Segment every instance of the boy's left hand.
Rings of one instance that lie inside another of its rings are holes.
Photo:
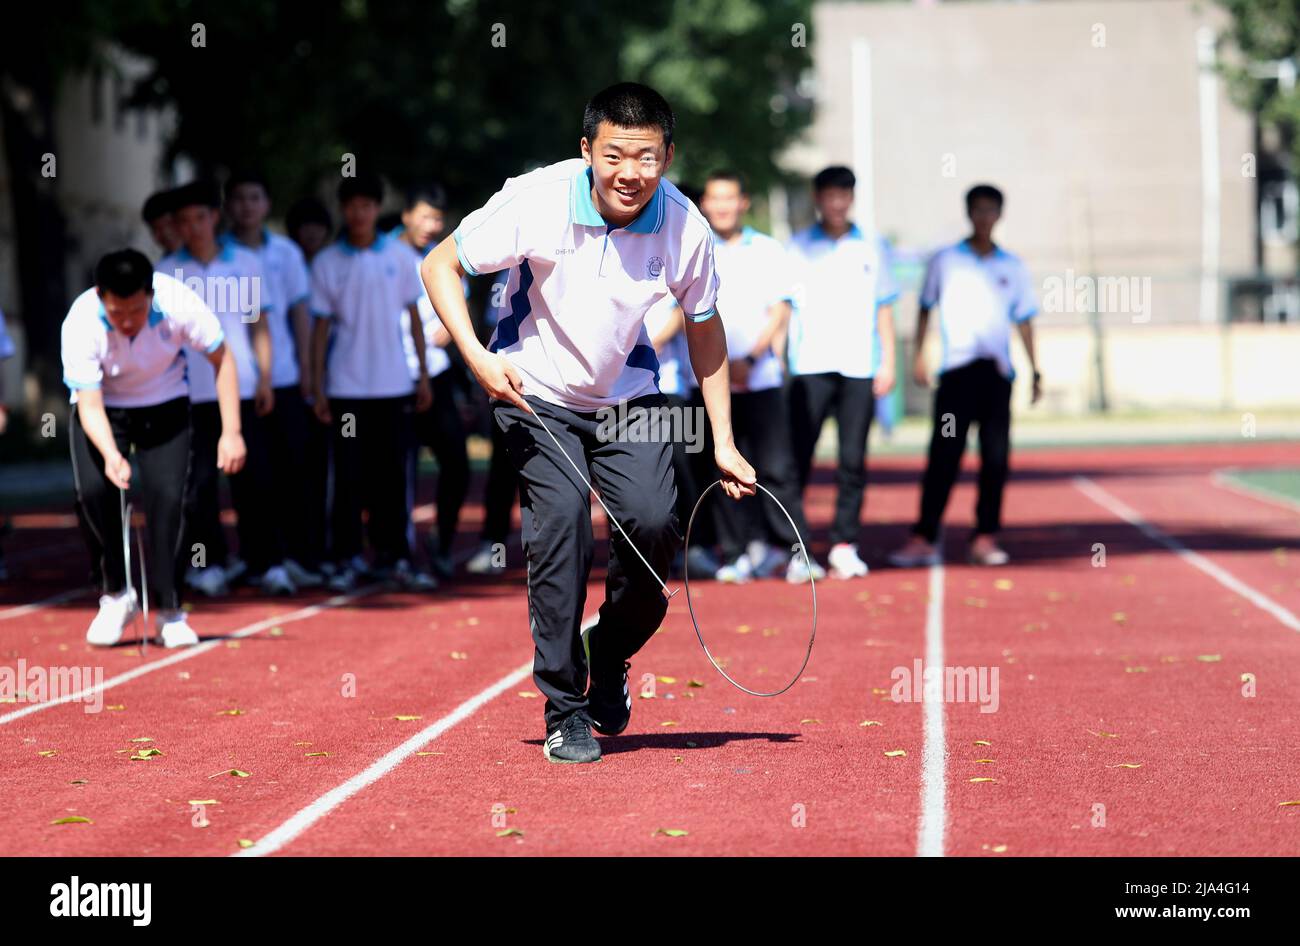
[[[895,382],[895,370],[893,364],[882,364],[875,374],[873,381],[873,392],[876,397],[881,397],[887,394],[893,389]]]
[[[721,480],[724,492],[732,499],[738,500],[744,496],[750,496],[755,494],[756,475],[754,470],[733,445],[718,445],[715,449],[715,462],[722,474]]]

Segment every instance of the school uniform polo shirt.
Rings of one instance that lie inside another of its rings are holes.
[[[222,241],[247,250],[257,256],[262,264],[264,275],[271,289],[272,303],[268,324],[272,346],[271,382],[273,387],[279,388],[297,385],[301,381],[296,337],[289,316],[292,307],[308,300],[310,287],[308,269],[300,248],[289,238],[263,228],[261,246],[253,247],[241,242],[231,233],[224,234]]]
[[[855,224],[837,240],[826,233],[818,223],[794,236],[789,246],[796,284],[788,347],[792,374],[838,373],[849,378],[873,378],[879,367],[881,356],[876,320],[877,308],[895,302],[899,294],[882,241],[865,233]]]
[[[997,247],[991,254],[981,257],[964,240],[935,253],[928,263],[919,304],[924,310],[938,306],[942,349],[940,373],[964,366],[978,359],[994,359],[1002,376],[1014,378],[1010,355],[1011,326],[1034,316],[1039,311],[1029,271],[1018,257]]]
[[[413,393],[414,387],[403,342],[402,322],[409,320],[409,306],[416,303],[423,292],[410,248],[389,234],[379,232],[371,245],[362,249],[349,244],[346,234],[319,252],[311,266],[311,309],[313,316],[332,320],[334,336],[327,358],[325,396],[363,399],[404,397]]]
[[[78,390],[100,389],[106,407],[131,408],[152,406],[188,395],[186,351],[194,350],[201,358],[216,351],[224,341],[223,325],[200,296],[175,279],[162,273],[153,273],[154,296],[146,324],[132,339],[112,328],[95,288],[84,291],[73,303],[60,330],[64,382],[71,391],[71,403],[76,403]]]
[[[715,238],[715,252],[720,280],[718,307],[725,324],[729,359],[742,359],[749,355],[769,320],[769,310],[774,304],[793,299],[792,273],[787,253],[778,241],[749,227],[744,227],[737,241],[731,243]],[[749,373],[746,391],[760,391],[782,386],[782,367],[774,353],[769,350],[757,358]]]
[[[688,345],[684,328],[672,336],[657,353],[659,364],[659,390],[664,394],[688,399],[695,378],[689,355]],[[645,318],[647,333],[652,339],[663,328],[670,318],[676,318],[679,308],[675,299],[669,296],[653,305]]]
[[[442,326],[427,293],[421,289],[418,304],[425,346],[425,361],[427,376],[432,379],[450,368],[451,362],[447,351],[433,342],[433,335]],[[399,315],[402,331],[404,354],[412,381],[418,380],[419,362],[410,328],[409,313],[404,309]],[[396,236],[401,230],[396,230],[393,237],[411,252],[413,258],[418,282],[422,285],[419,270],[425,255]],[[466,280],[462,288],[468,298],[468,284]]]
[[[202,297],[221,322],[229,349],[235,361],[241,400],[251,399],[255,394],[259,373],[251,341],[250,323],[244,320],[255,314],[265,319],[272,310],[273,290],[265,276],[258,255],[230,243],[218,243],[218,254],[206,264],[199,261],[184,247],[159,261],[155,270],[179,280]],[[191,403],[211,403],[217,400],[215,369],[202,354],[186,351]]]
[[[700,322],[714,315],[718,283],[710,228],[702,216],[671,182],[663,180],[637,218],[625,227],[612,227],[603,220],[591,199],[592,177],[583,159],[569,159],[509,180],[483,207],[467,216],[453,234],[461,265],[471,276],[512,267],[506,289],[508,302],[489,346],[511,361],[523,380],[525,393],[573,410],[588,411],[656,392],[659,364],[645,327],[646,312],[667,297],[674,297],[691,320]]]

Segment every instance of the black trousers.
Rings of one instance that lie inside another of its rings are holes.
[[[232,502],[237,518],[236,530],[240,552],[250,575],[258,575],[284,559],[282,536],[276,522],[278,511],[273,502],[273,489],[266,419],[257,417],[252,399],[240,401],[241,429],[246,449],[245,465],[240,472],[228,478]],[[203,561],[208,565],[223,565],[228,557],[228,548],[220,517],[221,511],[217,451],[221,430],[219,404],[214,402],[192,404],[193,432],[193,471],[190,482],[187,516],[189,531],[187,550],[192,564],[201,549]]]
[[[493,419],[504,432],[509,456],[520,475],[524,550],[527,562],[530,623],[535,645],[534,682],[546,698],[545,715],[548,731],[575,710],[585,708],[588,671],[580,631],[594,550],[590,492],[537,420],[505,402],[492,402]],[[597,491],[656,574],[664,577],[681,542],[672,467],[672,448],[669,442],[631,442],[624,436],[599,436],[600,418],[596,412],[573,412],[530,396],[527,400]],[[612,662],[626,660],[639,651],[659,627],[668,607],[660,585],[611,523],[610,555],[606,581],[606,598],[598,613],[604,651]],[[666,406],[664,395],[656,394],[628,402],[628,408]]]
[[[1003,376],[992,359],[980,359],[940,375],[933,406],[933,426],[927,465],[923,480],[920,517],[912,532],[931,542],[936,541],[946,504],[959,471],[971,422],[979,424],[980,463],[975,534],[995,534],[1000,530],[1002,500],[1009,467],[1009,446],[1011,381]]]
[[[311,570],[320,564],[323,546],[323,471],[314,472],[320,484],[313,490],[310,483],[313,475],[310,441],[314,416],[304,401],[298,384],[274,389],[275,407],[271,414],[259,421],[265,433],[273,507],[272,527],[276,534],[276,544],[283,553],[280,558],[288,557]]]
[[[519,490],[519,477],[508,456],[504,432],[494,421],[491,426],[492,450],[484,493],[485,518],[481,537],[484,542],[505,544],[511,530],[511,515]]]
[[[413,396],[391,398],[330,399],[333,422],[334,479],[332,548],[337,559],[343,562],[363,552],[362,511],[369,513],[368,534],[376,568],[385,568],[410,557],[407,533],[406,477],[412,433]]]
[[[439,550],[442,554],[449,554],[455,537],[461,512],[468,490],[470,474],[465,432],[455,401],[455,386],[451,371],[445,371],[430,380],[434,402],[428,411],[414,415],[415,438],[412,442],[408,472],[408,508],[413,506],[418,473],[418,448],[425,445],[432,452],[438,465],[438,478],[435,496]],[[414,540],[412,527],[408,533],[408,543]]]
[[[733,434],[738,451],[754,466],[759,483],[772,493],[790,513],[789,520],[772,500],[761,492],[736,502],[724,499],[715,505],[722,553],[726,561],[734,560],[751,540],[759,539],[784,545],[789,553],[798,540],[795,530],[808,542],[810,531],[804,516],[798,472],[788,428],[781,420],[788,416],[782,388],[734,393],[731,397]]]
[[[151,605],[163,610],[179,610],[181,580],[187,561],[184,547],[186,486],[191,466],[191,423],[189,398],[179,398],[153,406],[134,408],[105,408],[117,448],[126,457],[133,445],[140,475],[133,500],[141,503],[146,517],[148,590]],[[85,435],[75,407],[72,411],[70,444],[77,504],[95,574],[101,576],[102,594],[119,594],[126,586],[119,490],[109,481],[104,471],[104,457]],[[136,542],[132,536],[131,553],[136,556]]]
[[[801,494],[807,488],[816,444],[826,418],[834,411],[838,429],[838,460],[836,472],[837,499],[830,537],[832,544],[857,542],[860,526],[860,515],[866,484],[866,458],[868,437],[875,410],[875,399],[871,379],[848,378],[837,373],[795,375],[790,385],[790,417]]]

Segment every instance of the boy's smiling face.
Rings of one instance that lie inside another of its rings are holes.
[[[594,142],[583,137],[581,144],[583,158],[592,170],[594,204],[606,222],[614,226],[623,226],[633,221],[654,195],[660,180],[671,166],[674,150],[672,143],[665,146],[663,131],[659,127],[623,128],[603,120],[599,125]]]

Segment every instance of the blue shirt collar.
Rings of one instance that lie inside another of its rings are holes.
[[[746,225],[741,228],[739,241],[742,246],[747,246],[751,245],[757,232],[753,227]],[[715,232],[712,233],[715,244],[726,242]]]
[[[346,255],[354,255],[364,252],[373,251],[377,252],[383,248],[391,237],[390,233],[382,231],[376,231],[375,239],[370,246],[363,248],[356,247],[349,242],[345,229],[335,241]]]
[[[228,234],[224,234],[217,238],[218,253],[215,258],[223,262],[233,262],[234,255],[232,245],[233,241]],[[198,262],[197,258],[190,252],[187,246],[183,245],[176,251],[176,257],[179,262]]]
[[[1009,255],[999,246],[995,243],[993,252],[987,256],[982,257],[974,251],[969,242],[969,238],[966,238],[959,242],[958,247],[959,251],[963,252],[979,260],[1003,258]]]
[[[824,240],[832,242],[838,242],[833,238],[824,230],[820,221],[817,221],[812,228],[812,238],[820,240]],[[864,235],[862,231],[856,223],[851,223],[848,230],[840,239],[864,239]]]
[[[260,249],[264,249],[270,244],[271,236],[269,229],[264,225],[261,229],[261,235],[262,245],[259,247],[254,247],[240,240],[232,230],[222,234],[218,241],[223,247],[227,245],[232,245],[244,247],[255,251]]]
[[[604,228],[609,226],[594,205],[591,194],[593,183],[591,169],[584,166],[574,177],[571,186],[571,222],[578,225]],[[620,229],[637,233],[658,233],[664,221],[665,205],[662,186],[657,186],[650,200],[634,220],[621,228],[609,227],[609,229]]]
[[[155,293],[151,302],[151,307],[147,322],[147,326],[151,328],[155,327],[164,318],[164,314],[158,305],[157,294]],[[98,317],[100,321],[109,332],[114,332],[115,330],[107,317],[102,301],[98,303]]]

